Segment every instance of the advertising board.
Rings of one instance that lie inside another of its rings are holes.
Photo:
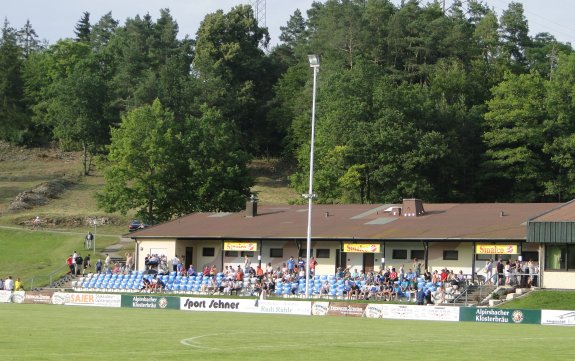
[[[312,309],[311,311],[313,316],[326,316],[328,312],[329,306],[329,302],[313,302],[312,305]]]
[[[368,304],[360,304],[340,302],[330,302],[328,308],[327,315],[332,316],[358,317],[362,317]]]
[[[385,304],[381,306],[382,314],[381,318],[390,319],[420,320],[437,321],[446,321],[455,322],[459,321],[460,316],[459,307],[443,306],[426,306],[412,305],[390,304]]]
[[[541,310],[502,309],[487,308],[460,307],[460,321],[484,322],[491,323],[504,323],[527,324],[541,324]]]
[[[259,307],[255,304],[263,301],[251,299],[229,299],[207,298],[180,297],[180,309],[188,311],[198,311],[221,312],[234,312],[255,313],[259,313]]]
[[[76,293],[68,293],[56,292],[52,297],[52,304],[68,305],[75,306],[83,306],[106,307],[121,307],[121,295],[115,294],[98,294]]]
[[[52,291],[26,291],[23,299],[22,303],[29,304],[49,304],[51,303],[52,295],[55,293]]]
[[[312,303],[308,301],[281,301],[263,300],[259,300],[259,313],[283,314],[304,315],[311,315],[311,307]]]
[[[575,326],[575,311],[559,310],[541,310],[541,325],[552,325],[571,326]]]
[[[12,294],[10,291],[0,290],[0,303],[7,303],[11,302],[12,298]]]
[[[164,309],[180,309],[180,301],[178,297],[172,297],[149,295],[121,295],[121,307],[128,308],[141,308]]]

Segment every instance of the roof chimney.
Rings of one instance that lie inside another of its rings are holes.
[[[421,216],[425,214],[425,211],[423,207],[423,202],[419,199],[403,199],[403,204],[401,214],[402,212],[402,216],[407,217],[416,217]]]
[[[253,217],[257,216],[257,199],[253,193],[250,197],[250,198],[246,203],[246,217]]]

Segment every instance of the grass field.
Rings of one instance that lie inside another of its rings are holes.
[[[573,353],[571,342],[575,334],[574,328],[532,325],[461,323],[414,321],[400,321],[360,318],[318,317],[196,312],[168,310],[116,309],[47,305],[0,304],[0,318],[4,321],[0,330],[1,360],[146,360],[170,359],[191,360],[347,360],[483,360],[487,359],[532,360],[572,359]]]

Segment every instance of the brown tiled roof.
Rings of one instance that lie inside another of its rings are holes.
[[[424,204],[425,215],[417,217],[398,217],[386,212],[392,205],[314,205],[312,212],[312,239],[377,240],[484,240],[513,239],[522,240],[526,238],[526,223],[528,219],[558,207],[557,203],[492,203],[488,204]],[[160,238],[233,239],[305,239],[307,234],[307,205],[292,205],[278,206],[259,204],[258,215],[254,217],[246,217],[245,212],[233,213],[195,213],[152,227],[132,233],[131,238]]]
[[[541,222],[575,222],[575,200],[571,201],[560,205],[549,211],[532,218],[530,221]]]

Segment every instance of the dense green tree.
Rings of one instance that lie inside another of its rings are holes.
[[[12,141],[21,141],[21,136],[29,123],[26,104],[24,98],[23,61],[23,53],[17,41],[17,32],[6,20],[1,30],[0,47],[0,125],[0,138]]]
[[[196,75],[205,85],[204,98],[206,103],[219,109],[224,117],[235,122],[243,135],[242,145],[253,154],[277,154],[280,141],[275,135],[274,123],[267,121],[266,115],[269,110],[268,105],[272,97],[272,87],[275,82],[273,68],[259,44],[269,43],[269,36],[266,28],[259,27],[250,6],[240,5],[232,8],[227,14],[220,10],[205,17],[200,26],[197,35],[193,68]]]
[[[38,39],[38,35],[28,19],[26,23],[17,33],[17,37],[19,45],[23,50],[24,58],[28,58],[31,53],[41,50],[43,48]]]
[[[76,41],[88,43],[90,42],[91,34],[90,13],[88,12],[84,12],[81,18],[76,25],[74,32],[76,36]]]
[[[545,88],[544,79],[537,73],[533,72],[529,74],[515,75],[508,73],[505,80],[493,89],[493,98],[488,103],[489,111],[485,114],[486,124],[486,130],[483,137],[487,147],[486,155],[487,159],[484,164],[486,181],[492,185],[488,189],[493,201],[536,201],[541,199],[544,183],[549,180],[549,168],[543,150],[545,139],[544,134],[544,122],[546,117],[545,106]]]
[[[137,215],[147,222],[153,223],[170,219],[175,216],[197,211],[237,211],[242,207],[249,194],[249,187],[251,183],[246,164],[249,159],[246,153],[238,149],[237,133],[230,129],[231,125],[223,120],[218,113],[204,108],[201,118],[190,118],[186,125],[187,129],[182,132],[172,113],[163,108],[157,99],[151,106],[147,105],[132,110],[125,115],[119,128],[112,130],[112,141],[106,165],[105,175],[107,182],[104,190],[98,197],[99,206],[110,212],[118,211],[123,213],[136,208]]]
[[[81,149],[83,156],[83,166],[84,176],[89,174],[94,155],[108,143],[109,137],[108,131],[110,124],[110,120],[106,118],[108,102],[108,89],[105,74],[96,55],[92,56],[78,62],[66,77],[58,79],[52,86],[54,95],[50,100],[47,111],[47,118],[53,129],[54,138],[66,149]]]
[[[96,51],[98,51],[105,47],[108,44],[118,28],[119,22],[113,18],[112,13],[113,12],[109,12],[100,18],[98,22],[92,26],[90,34],[90,42]]]

